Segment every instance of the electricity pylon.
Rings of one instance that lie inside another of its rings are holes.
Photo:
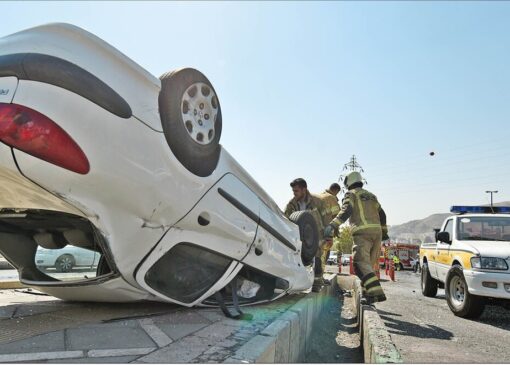
[[[352,156],[348,163],[344,164],[342,171],[342,174],[340,175],[338,180],[341,184],[340,183],[343,192],[344,188],[342,183],[345,177],[349,172],[355,171],[360,172],[360,173],[365,171],[364,170],[360,164],[358,162],[355,155],[352,155]],[[363,178],[363,182],[366,186],[368,184],[365,178]],[[346,173],[343,171],[347,171]]]

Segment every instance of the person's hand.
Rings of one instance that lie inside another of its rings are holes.
[[[332,237],[334,232],[335,227],[333,225],[329,224],[324,229],[324,236],[327,238]]]

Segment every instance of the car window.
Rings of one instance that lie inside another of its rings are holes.
[[[463,217],[459,219],[458,229],[459,239],[464,240],[491,241],[510,241],[510,217],[505,217],[484,216],[480,217]]]
[[[34,259],[36,267],[42,272],[52,278],[59,280],[66,281],[84,279],[90,279],[97,276],[98,268],[98,264],[101,258],[101,254],[93,250],[68,244],[64,247],[59,249],[50,249],[38,246]]]

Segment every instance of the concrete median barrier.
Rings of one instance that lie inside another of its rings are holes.
[[[402,359],[398,350],[392,341],[384,323],[377,312],[374,306],[365,304],[361,298],[361,282],[357,277],[353,277],[352,288],[356,305],[355,312],[357,316],[360,333],[360,338],[363,350],[364,358],[365,363],[403,363]]]
[[[301,299],[273,322],[260,333],[238,349],[235,354],[224,361],[224,363],[296,363],[305,361],[305,356],[311,345],[311,337],[313,333],[314,324],[324,308],[323,302],[326,297],[333,295],[338,286],[335,273],[327,277],[331,282],[331,286],[325,286],[320,293],[310,293],[305,297]]]
[[[36,305],[37,301],[27,300],[27,294],[20,291],[3,292],[9,300],[11,312],[5,312],[2,324],[3,341],[0,335],[0,362],[39,361],[48,361],[71,358],[82,363],[101,361],[106,362],[168,363],[303,363],[313,347],[312,340],[320,325],[318,318],[327,307],[326,303],[336,292],[338,285],[334,273],[328,277],[333,285],[324,287],[320,293],[309,293],[286,297],[274,302],[260,305],[243,307],[245,313],[253,318],[249,320],[235,320],[227,318],[216,308],[199,308],[187,309],[171,307],[170,313],[166,307],[146,312],[135,304],[112,308],[108,304],[91,306],[90,311],[83,311],[82,307],[48,299],[47,305]],[[21,323],[14,313],[30,313]],[[152,313],[149,317],[139,318],[142,313]],[[18,282],[9,282],[10,286],[22,285]],[[58,323],[51,319],[59,317]],[[134,309],[138,315],[132,317]]]

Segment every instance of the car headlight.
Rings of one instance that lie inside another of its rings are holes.
[[[508,270],[508,266],[505,260],[501,258],[485,257],[474,257],[472,258],[471,259],[471,265],[473,268],[480,269],[505,270]]]

